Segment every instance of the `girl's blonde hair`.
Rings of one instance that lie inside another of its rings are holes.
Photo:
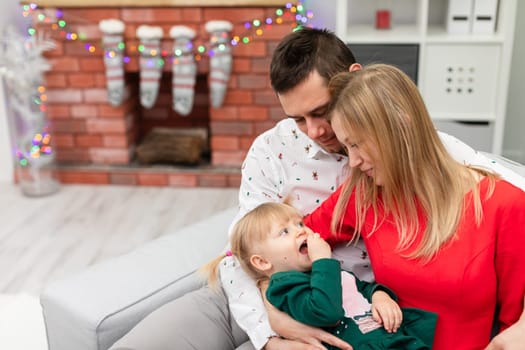
[[[345,183],[335,209],[331,227],[335,233],[340,227],[351,195],[355,191],[356,221],[356,239],[365,222],[365,214],[372,208],[374,219],[372,233],[387,215],[393,215],[399,236],[398,250],[408,257],[431,259],[445,243],[452,239],[466,206],[474,204],[477,225],[482,221],[481,199],[477,183],[479,178],[466,166],[454,160],[442,144],[419,92],[416,86],[408,76],[395,67],[382,64],[374,64],[357,71],[341,73],[331,79],[329,86],[332,99],[331,110],[337,112],[343,131],[359,135],[362,141],[358,146],[367,151],[367,145],[374,145],[384,168],[383,186],[374,185],[374,180],[357,168],[351,170],[351,178]],[[494,185],[494,176],[481,169],[474,169],[482,175],[491,176],[491,186],[486,196],[491,196]],[[423,237],[414,249],[417,233],[420,228],[424,229]],[[465,196],[471,190],[473,195],[471,203],[465,202]],[[423,215],[426,221],[421,222],[418,213]]]
[[[274,222],[278,222],[287,221],[293,218],[303,217],[297,210],[289,205],[283,203],[267,202],[258,206],[243,216],[233,227],[230,237],[231,254],[235,255],[240,263],[241,267],[253,278],[257,281],[268,279],[266,275],[254,267],[250,262],[251,256],[258,253],[258,248],[268,237],[271,232],[272,226]],[[208,277],[208,282],[211,287],[216,287],[218,279],[218,267],[225,255],[220,255],[201,269]]]

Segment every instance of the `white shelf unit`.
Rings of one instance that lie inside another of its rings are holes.
[[[517,0],[499,0],[497,12],[495,32],[490,34],[456,34],[448,33],[446,25],[449,0],[312,0],[304,2],[305,7],[312,10],[314,14],[312,25],[332,29],[341,39],[350,44],[372,44],[379,45],[418,44],[417,83],[438,129],[451,134],[463,140],[476,149],[501,154],[502,148],[507,96],[516,16]],[[391,29],[375,29],[375,14],[377,10],[387,8],[391,14]]]

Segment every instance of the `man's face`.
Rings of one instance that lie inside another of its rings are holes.
[[[324,79],[314,70],[307,79],[288,92],[277,95],[284,111],[288,117],[294,119],[299,129],[306,134],[328,152],[337,153],[342,151],[342,146],[337,139],[331,126],[326,117],[328,106],[330,99],[328,88]]]

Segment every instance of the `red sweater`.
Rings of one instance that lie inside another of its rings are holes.
[[[469,207],[457,230],[457,238],[442,248],[435,259],[426,264],[413,259],[403,258],[396,250],[398,237],[392,220],[384,220],[373,234],[369,235],[374,215],[369,211],[362,234],[369,253],[376,281],[389,287],[399,298],[399,306],[419,308],[437,313],[438,317],[433,350],[458,350],[483,349],[489,342],[495,307],[500,307],[498,321],[503,330],[517,321],[523,309],[523,299],[525,292],[525,192],[504,181],[497,181],[493,196],[483,202],[483,220],[480,227],[476,227],[473,206]],[[332,243],[350,240],[355,222],[355,197],[351,197],[345,217],[343,231],[335,237],[330,234],[329,225],[339,194],[338,190],[305,219],[305,223]],[[482,198],[489,182],[485,178],[480,184]]]

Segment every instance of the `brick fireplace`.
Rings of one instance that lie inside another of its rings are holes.
[[[278,101],[269,84],[268,75],[270,56],[278,41],[294,27],[295,22],[291,16],[282,16],[283,23],[264,27],[262,36],[246,29],[244,25],[256,19],[275,18],[275,9],[285,7],[285,1],[198,1],[157,0],[128,1],[122,0],[48,0],[35,2],[40,7],[33,17],[33,25],[40,32],[44,32],[56,42],[56,47],[45,54],[53,68],[46,74],[48,115],[54,135],[58,178],[64,183],[114,184],[168,186],[237,187],[240,180],[240,165],[253,139],[283,117]],[[170,81],[171,65],[168,61],[173,47],[173,40],[168,35],[171,25],[187,25],[196,31],[195,47],[206,44],[209,37],[203,26],[208,20],[226,20],[235,24],[231,35],[252,36],[252,42],[232,47],[233,64],[227,92],[223,104],[218,108],[210,107],[206,78],[209,71],[209,58],[204,53],[197,62],[199,80],[195,95],[194,112],[185,118],[171,111],[171,91],[161,87],[156,103],[151,109],[144,110],[140,105],[136,75],[139,70],[138,40],[135,34],[136,28],[142,24],[161,26],[165,32],[161,42],[162,51],[167,53],[162,79]],[[208,129],[210,156],[209,161],[195,166],[175,165],[140,165],[135,160],[134,153],[141,136],[155,125],[171,127],[204,127]],[[119,19],[125,23],[124,38],[128,62],[124,64],[126,97],[120,106],[112,106],[108,101],[99,21],[111,18]],[[66,22],[66,27],[58,27],[52,17],[57,13]],[[67,33],[76,33],[81,39],[71,40]],[[43,21],[37,17],[40,10],[49,20]],[[85,49],[89,43],[96,50]]]

